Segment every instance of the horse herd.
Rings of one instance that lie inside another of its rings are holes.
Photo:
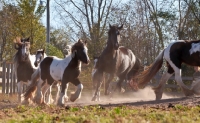
[[[105,86],[105,95],[109,95],[112,91],[109,90],[109,86],[115,75],[118,79],[117,83],[113,91],[123,92],[122,84],[125,80],[129,83],[132,82],[133,78],[137,78],[138,81],[137,84],[139,88],[144,88],[147,83],[152,79],[161,67],[163,63],[163,59],[165,59],[168,70],[162,77],[160,81],[158,86],[154,90],[156,96],[156,100],[161,100],[163,92],[166,81],[175,73],[175,80],[180,86],[186,96],[190,96],[196,94],[200,94],[199,87],[200,89],[200,84],[197,82],[192,84],[191,88],[187,87],[182,81],[181,76],[181,64],[185,63],[192,66],[200,66],[200,41],[176,41],[171,43],[158,55],[156,59],[145,71],[139,72],[141,64],[140,59],[135,56],[131,50],[119,45],[120,41],[120,30],[122,30],[123,26],[113,26],[109,25],[108,37],[106,46],[100,56],[95,60],[95,64],[93,69],[92,76],[93,86],[95,91],[91,101],[100,101],[100,91],[101,85],[103,81],[103,75],[106,73],[108,76]],[[17,51],[14,57],[15,72],[17,77],[18,97],[19,102],[25,102],[32,101],[40,104],[41,103],[49,104],[52,103],[51,98],[51,88],[54,83],[58,84],[57,85],[58,89],[55,101],[56,105],[64,105],[68,99],[67,92],[69,81],[77,87],[75,92],[70,96],[69,100],[73,102],[81,97],[81,93],[83,89],[83,85],[79,79],[79,75],[81,71],[81,63],[89,64],[90,60],[88,56],[87,42],[80,39],[74,44],[70,47],[70,54],[63,59],[58,58],[55,56],[48,56],[45,54],[45,50],[41,49],[37,51],[36,55],[31,55],[29,50],[30,46],[29,38],[22,39],[17,37],[14,41],[15,45],[15,48]],[[28,85],[27,89],[23,94],[22,89],[23,82]],[[21,99],[24,97],[24,100]]]

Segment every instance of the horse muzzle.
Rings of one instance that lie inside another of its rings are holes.
[[[36,62],[34,62],[35,67],[38,67],[38,63]]]

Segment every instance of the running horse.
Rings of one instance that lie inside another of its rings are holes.
[[[34,73],[32,77],[32,82],[29,88],[25,93],[24,96],[26,100],[32,97],[33,92],[37,89],[36,94],[35,101],[38,103],[45,103],[43,97],[43,96],[46,92],[45,89],[42,93],[42,84],[45,80],[46,81],[48,86],[50,87],[54,81],[60,81],[61,83],[61,89],[57,105],[63,106],[65,101],[65,96],[67,96],[65,92],[67,88],[66,87],[68,84],[70,82],[76,86],[77,88],[75,93],[71,95],[70,100],[73,102],[77,99],[81,97],[81,93],[83,88],[83,86],[78,77],[81,71],[81,62],[86,63],[84,64],[89,64],[89,58],[87,53],[88,50],[86,46],[87,45],[86,41],[79,40],[72,46],[71,50],[71,54],[69,54],[66,58],[62,59],[60,59],[56,57],[50,57],[50,56],[43,59],[39,66],[39,67]]]
[[[14,65],[15,69],[15,73],[17,78],[18,98],[18,102],[22,103],[20,102],[22,101],[21,98],[23,84],[27,84],[28,86],[30,83],[32,73],[38,68],[34,66],[35,55],[31,55],[29,50],[30,48],[30,43],[29,38],[22,38],[16,37],[18,38],[14,39],[14,44],[15,48],[17,51],[13,58]]]
[[[53,84],[51,85],[46,93],[46,95],[44,95],[48,98],[45,98],[47,104],[50,104],[54,101],[54,103],[57,103],[58,95],[59,97],[60,87],[60,83],[56,81],[54,81],[54,85],[55,83],[57,87],[57,92],[55,101],[52,99],[52,93],[51,95],[52,87]],[[38,49],[35,55],[35,60],[34,64],[37,68],[38,66],[43,59],[47,57],[47,54],[45,53],[45,49]],[[43,88],[44,88],[45,91],[47,89],[45,88],[46,87],[49,88],[47,87],[49,86],[45,86],[46,85],[46,83],[44,83]],[[68,56],[70,53],[71,47],[70,47],[66,50],[68,50]],[[66,102],[68,101],[68,97],[65,97]],[[69,83],[68,85],[67,83],[66,88],[68,88]]]
[[[171,43],[158,55],[153,63],[144,71],[138,76],[139,80],[138,79],[138,84],[139,88],[144,88],[147,83],[151,80],[162,66],[163,62],[163,59],[165,59],[167,64],[167,72],[162,75],[162,78],[161,78],[157,87],[153,88],[156,96],[156,100],[160,100],[162,98],[163,90],[164,90],[165,84],[172,75],[175,74],[175,80],[181,88],[185,96],[191,96],[195,94],[200,94],[199,89],[199,81],[198,83],[192,84],[191,88],[188,88],[183,82],[181,76],[181,67],[182,63],[184,63],[191,66],[200,66],[200,40],[196,41],[177,40],[177,41]]]
[[[121,87],[124,80],[130,81],[137,73],[140,67],[140,60],[137,58],[135,56],[131,50],[119,45],[120,39],[120,31],[123,27],[123,25],[119,26],[121,27],[115,26],[111,26],[109,23],[109,27],[107,45],[99,57],[96,61],[92,74],[93,85],[94,84],[96,85],[95,90],[94,97],[93,95],[92,101],[100,101],[100,90],[103,79],[103,74],[105,73],[109,75],[105,85],[105,95],[107,95],[109,94],[108,90],[109,86],[110,81],[111,82],[115,75],[119,78],[118,79],[117,85],[115,90],[122,91],[122,89]]]

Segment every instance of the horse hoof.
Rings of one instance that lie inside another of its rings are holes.
[[[28,100],[24,100],[20,103],[23,105],[28,105],[29,103],[29,101]]]
[[[121,88],[121,93],[124,93],[125,91],[125,89],[123,88]]]
[[[64,107],[66,105],[62,103],[58,103],[57,106]]]
[[[73,93],[70,97],[70,101],[72,102],[76,101],[77,98],[74,97],[74,95]]]
[[[97,98],[95,97],[93,97],[91,101],[97,101]]]

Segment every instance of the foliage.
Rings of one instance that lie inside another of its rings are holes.
[[[32,53],[36,51],[38,49],[44,47],[45,43],[45,29],[43,25],[41,24],[40,19],[44,11],[44,8],[38,7],[36,5],[36,0],[17,0],[17,6],[13,4],[5,3],[1,12],[1,18],[5,21],[1,21],[0,25],[4,28],[3,29],[1,33],[2,41],[1,46],[2,44],[2,48],[1,50],[3,51],[2,58],[6,59],[7,60],[11,60],[13,55],[15,52],[13,44],[13,40],[17,37],[20,37],[25,38],[30,37],[31,41],[31,51]]]
[[[71,43],[69,37],[70,34],[70,31],[66,31],[65,29],[55,29],[51,32],[50,37],[51,35],[50,39],[51,43],[58,49],[62,52],[64,58],[65,56],[66,55],[67,55],[66,51],[67,45],[71,45],[72,41]]]
[[[47,46],[46,51],[48,56],[55,56],[59,58],[64,58],[62,53],[59,49],[52,45],[51,44],[47,44]]]

